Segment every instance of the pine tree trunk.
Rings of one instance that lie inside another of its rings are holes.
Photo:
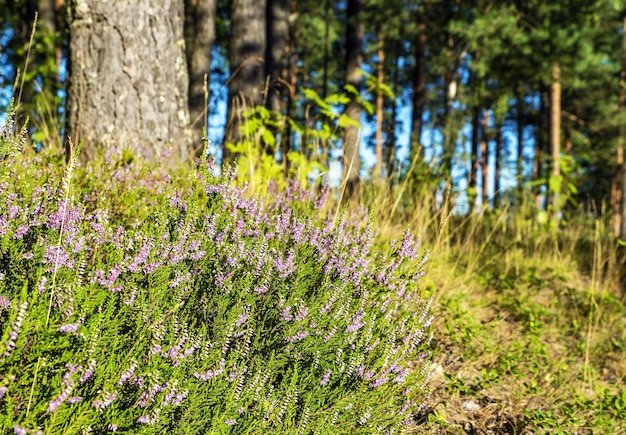
[[[523,155],[524,145],[524,99],[523,90],[519,84],[516,94],[517,106],[517,168],[516,172],[517,178],[517,185],[520,192],[522,192],[524,179],[523,172],[523,163],[524,159]]]
[[[194,154],[198,157],[204,148],[204,129],[208,129],[208,104],[212,50],[215,39],[215,20],[217,0],[185,0],[185,39],[189,76],[189,89],[188,93],[191,124],[191,130]],[[208,130],[206,133],[208,138]]]
[[[476,204],[477,192],[477,178],[479,162],[478,161],[478,157],[480,146],[480,137],[479,133],[480,125],[480,109],[476,103],[474,104],[472,115],[472,126],[471,145],[470,168],[470,174],[468,180],[468,200],[470,212],[474,210]]]
[[[555,214],[559,212],[560,195],[559,188],[555,188],[556,184],[559,183],[560,175],[561,133],[561,96],[560,65],[556,61],[553,65],[551,77],[552,79],[550,95],[550,119],[551,117],[550,128],[551,166],[551,190],[550,194],[552,209]]]
[[[533,180],[537,181],[544,177],[548,179],[549,177],[547,173],[545,157],[549,147],[547,134],[550,125],[549,100],[548,87],[541,83],[539,94],[539,120],[535,135],[535,153],[533,163]],[[535,187],[535,204],[538,209],[542,208],[544,204],[547,204],[542,193],[540,187]]]
[[[287,67],[286,66],[287,75],[286,80],[288,84],[288,91],[286,105],[286,117],[288,121],[294,116],[295,110],[298,63],[298,57],[296,47],[296,43],[300,37],[300,30],[290,23],[289,30],[289,42],[286,47]],[[285,129],[281,137],[281,155],[284,177],[288,178],[290,168],[288,154],[291,149],[291,124],[287,121],[285,125]],[[290,10],[295,12],[296,4],[296,0],[291,0]],[[325,152],[323,158],[327,156]]]
[[[106,2],[95,0],[73,0],[69,6],[69,85],[67,99],[67,117],[66,134],[75,145],[83,141],[82,160],[93,159],[99,147],[117,146],[130,148],[139,156],[155,161],[166,154],[166,150],[172,148],[173,154],[168,160],[169,164],[190,158],[188,100],[188,74],[183,43],[183,30],[184,12],[183,3],[178,0],[151,1],[145,0]]]
[[[282,113],[283,108],[284,82],[280,82],[286,77],[287,59],[287,47],[289,42],[290,32],[289,20],[290,6],[290,0],[268,0],[266,17],[267,41],[265,68],[265,73],[269,80],[266,107],[270,110],[275,112]],[[274,156],[276,149],[266,143],[266,152],[270,155]],[[277,135],[278,131],[276,129],[273,134]]]
[[[482,188],[482,207],[488,207],[489,205],[488,187],[489,173],[488,161],[489,151],[488,138],[486,133],[489,128],[490,120],[490,113],[488,110],[484,110],[484,115],[482,130],[483,132],[481,140],[481,154]]]
[[[616,159],[615,190],[613,205],[614,214],[613,223],[614,236],[622,238],[621,239],[626,241],[626,163],[624,145],[624,137],[626,130],[624,118],[626,105],[626,10],[624,13],[622,25],[623,36],[622,45],[622,53],[619,86],[619,98],[618,102],[619,108],[619,135]]]
[[[232,159],[232,154],[228,148],[228,144],[237,144],[246,136],[241,131],[241,126],[243,122],[243,112],[263,104],[263,95],[265,79],[265,73],[264,58],[266,50],[266,0],[232,0],[231,10],[232,32],[229,50],[229,60],[231,71],[228,100],[228,118],[224,142],[224,162]]]
[[[494,183],[494,187],[493,204],[494,208],[499,207],[500,203],[501,176],[501,170],[502,164],[501,160],[502,144],[502,125],[497,125],[495,135],[495,160]]]
[[[376,97],[376,141],[375,145],[376,159],[377,157],[374,173],[375,178],[380,179],[382,178],[383,155],[383,120],[384,114],[383,110],[384,106],[384,96],[381,89],[384,82],[384,61],[385,57],[384,46],[384,35],[381,30],[378,34],[378,50],[377,79],[378,89]]]
[[[364,0],[348,0],[347,9],[347,23],[346,64],[346,83],[354,87],[360,93],[362,80],[361,67],[363,59],[362,48],[364,32],[364,27],[360,16],[364,7]],[[345,130],[343,145],[343,159],[344,201],[358,196],[360,164],[359,150],[360,136],[360,127],[349,125]],[[354,94],[346,109],[346,115],[360,125],[361,119],[361,107]]]
[[[286,48],[289,41],[289,0],[267,0],[267,42],[266,59],[265,63],[266,67],[266,76],[270,79],[267,100],[267,106],[270,110],[279,111],[282,109],[281,98],[282,91],[281,78],[284,77],[287,63],[286,54]]]
[[[330,21],[331,17],[330,10],[331,12],[330,0],[325,0],[324,5],[324,34],[324,47],[323,70],[323,77],[322,94],[322,98],[325,99],[328,95],[328,69],[330,60],[329,56],[330,42]]]
[[[396,139],[395,128],[397,124],[398,110],[398,102],[394,100],[392,103],[391,114],[391,118],[389,124],[387,125],[386,144],[385,150],[386,154],[385,158],[386,162],[386,172],[389,183],[389,187],[391,190],[393,181],[394,169],[395,147]],[[393,93],[397,96],[399,92],[400,84],[400,64],[399,66],[400,58],[398,55],[393,63]],[[399,52],[398,45],[396,42],[396,48],[395,53]]]
[[[411,127],[410,143],[411,148],[419,147],[421,143],[421,135],[423,127],[423,116],[425,111],[427,78],[426,73],[426,52],[427,34],[426,21],[422,11],[418,8],[416,15],[417,25],[417,32],[414,45],[415,66],[413,72],[412,122]]]

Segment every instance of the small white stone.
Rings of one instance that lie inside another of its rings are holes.
[[[480,405],[475,402],[472,400],[468,400],[464,402],[463,402],[462,406],[464,410],[465,411],[471,413],[475,412],[481,409]]]

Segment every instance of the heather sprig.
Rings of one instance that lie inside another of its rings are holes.
[[[126,153],[109,151],[99,164],[67,169],[65,178],[54,184],[48,176],[50,156],[22,155],[1,164],[16,176],[1,180],[0,189],[7,200],[0,204],[0,391],[0,430],[24,433],[111,433],[243,433],[247,432],[388,433],[410,429],[426,397],[431,352],[430,305],[423,297],[418,281],[425,254],[409,233],[385,252],[377,251],[374,221],[365,211],[324,217],[315,212],[323,203],[326,192],[314,193],[291,181],[285,191],[273,186],[272,201],[249,196],[244,188],[233,185],[234,169],[216,177],[210,164],[202,162],[185,175],[148,171]],[[34,176],[18,175],[27,166]]]

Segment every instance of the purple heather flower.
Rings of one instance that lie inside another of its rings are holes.
[[[225,424],[231,426],[233,426],[238,422],[234,419],[228,419],[224,421]]]
[[[8,387],[4,386],[3,386],[1,387],[0,388],[0,401],[3,398],[8,390]]]
[[[370,383],[371,388],[375,388],[384,384],[388,381],[388,378],[385,376],[381,376],[381,377],[377,379]]]
[[[417,249],[420,243],[419,239],[416,243],[412,237],[408,228],[404,233],[402,240],[402,244],[400,249],[398,253],[402,259],[403,258],[414,259],[417,255]]]
[[[332,371],[327,369],[321,381],[320,382],[320,386],[325,386],[328,384]]]
[[[362,320],[365,316],[365,312],[361,309],[359,309],[353,316],[351,320],[351,324],[347,326],[346,331],[347,333],[351,333],[356,331],[362,328],[365,324],[366,323]]]
[[[67,399],[68,399],[74,387],[74,380],[68,379],[67,374],[64,377],[62,389],[60,395],[53,400],[49,402],[47,410],[48,413],[51,413],[57,410],[60,405]]]
[[[267,293],[268,289],[267,285],[263,284],[262,285],[257,287],[254,292],[255,292],[256,295],[261,295]]]
[[[194,377],[201,380],[206,381],[216,376],[220,376],[223,372],[225,367],[226,360],[222,358],[219,363],[218,367],[214,370],[209,370],[206,372],[202,373],[196,372],[194,373]]]
[[[305,319],[307,317],[308,313],[308,308],[304,306],[299,306],[294,316],[294,320],[297,321],[301,321]]]
[[[337,330],[337,325],[333,326],[331,330],[324,338],[324,342],[327,342],[336,334]]]
[[[157,408],[151,414],[140,416],[137,420],[138,423],[147,424],[153,424],[158,420],[159,414],[159,409]]]
[[[22,239],[25,234],[27,233],[30,228],[28,225],[20,224],[22,225],[19,225],[14,235],[12,236],[16,239]]]
[[[17,424],[16,423],[13,427],[14,433],[16,435],[28,435],[28,430],[24,428],[23,428]]]
[[[274,266],[277,270],[279,274],[279,277],[283,279],[287,277],[292,274],[295,269],[295,253],[293,249],[289,251],[288,256],[282,257],[278,255],[274,262]]]
[[[3,236],[7,234],[9,227],[9,221],[6,216],[2,215],[0,215],[0,236]]]
[[[141,408],[145,408],[151,403],[155,401],[155,395],[164,390],[164,386],[157,384],[151,386],[146,390],[143,391],[139,398],[138,404]]]
[[[147,258],[150,252],[154,247],[154,242],[151,240],[147,240],[144,244],[137,255],[134,258],[128,268],[132,272],[138,272],[141,265],[145,264]]]
[[[174,406],[179,406],[182,402],[187,396],[189,394],[189,390],[184,390],[181,392],[177,393],[174,399],[172,400],[171,405]]]
[[[4,311],[6,309],[10,308],[11,304],[11,302],[6,296],[0,295],[0,312]]]
[[[287,338],[286,340],[288,343],[292,343],[296,341],[300,341],[306,338],[309,334],[307,331],[299,331],[299,332],[292,336]]]
[[[126,381],[130,379],[134,373],[138,365],[136,361],[133,361],[130,366],[120,377],[120,379],[118,383],[119,385],[123,385]]]
[[[23,257],[21,257],[25,260],[29,260],[33,258],[34,256],[35,255],[31,252],[30,252],[23,254]]]
[[[66,324],[62,324],[58,329],[59,332],[66,333],[73,333],[77,331],[81,324],[80,322],[76,322],[78,323]]]
[[[65,266],[72,270],[75,261],[71,260],[69,255],[62,246],[57,247],[53,245],[49,245],[45,247],[44,256],[44,264],[54,266],[48,270],[52,271],[57,270],[59,266]]]
[[[281,311],[279,315],[281,319],[288,322],[293,320],[293,315],[291,315],[292,306],[288,306],[286,307],[285,307],[283,311]]]
[[[96,361],[92,359],[89,363],[87,369],[84,373],[80,378],[79,380],[80,384],[84,384],[85,383],[92,377],[94,372],[95,372],[95,367],[97,363]]]
[[[235,327],[239,327],[245,323],[249,318],[249,313],[247,312],[243,312],[236,321],[235,323]]]
[[[118,392],[112,393],[105,392],[104,394],[104,398],[101,400],[97,400],[92,403],[92,407],[93,407],[98,410],[102,410],[106,408],[118,397]]]

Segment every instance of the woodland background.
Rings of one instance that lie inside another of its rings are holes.
[[[150,137],[149,105],[127,100],[111,103],[126,91],[113,89],[106,81],[119,81],[116,73],[102,74],[104,65],[131,73],[149,99],[161,92],[174,99],[171,108],[187,111],[190,117],[162,134],[182,138],[178,129],[192,128],[184,146],[200,152],[205,126],[215,146],[211,150],[226,161],[246,153],[235,145],[243,139],[240,127],[245,118],[259,121],[245,125],[255,138],[256,153],[273,157],[287,175],[306,161],[322,172],[342,164],[343,182],[350,195],[362,178],[387,180],[392,188],[401,179],[411,178],[413,187],[440,193],[432,200],[436,208],[449,182],[459,211],[468,214],[477,204],[492,207],[519,202],[523,192],[530,193],[538,208],[564,218],[581,205],[599,215],[611,215],[614,235],[625,238],[623,152],[626,63],[624,44],[624,5],[619,1],[400,1],[195,0],[166,2],[157,7],[147,2],[115,2],[107,6],[87,1],[37,0],[1,2],[1,75],[5,107],[13,93],[22,120],[29,115],[34,141],[41,145],[72,136],[74,142],[88,138],[79,131],[96,131],[106,118],[120,119],[121,105],[144,115],[97,136],[102,140],[127,141]],[[173,34],[161,33],[163,41],[143,46],[143,54],[117,62],[116,43],[104,26],[81,27],[84,11],[91,13],[95,23],[121,21],[117,28],[128,45],[149,29],[132,25],[144,13],[158,21],[176,19]],[[86,65],[72,68],[72,60],[82,51],[96,63],[92,66],[101,93],[86,92],[78,99],[72,99]],[[181,27],[185,42],[185,71],[174,72],[177,63],[162,48],[180,38]],[[173,86],[164,90],[158,74],[149,74],[146,59],[158,59],[158,70],[172,70]],[[83,112],[80,129],[72,115],[81,104]],[[87,115],[88,98],[99,116]],[[36,11],[39,19],[32,33]]]

